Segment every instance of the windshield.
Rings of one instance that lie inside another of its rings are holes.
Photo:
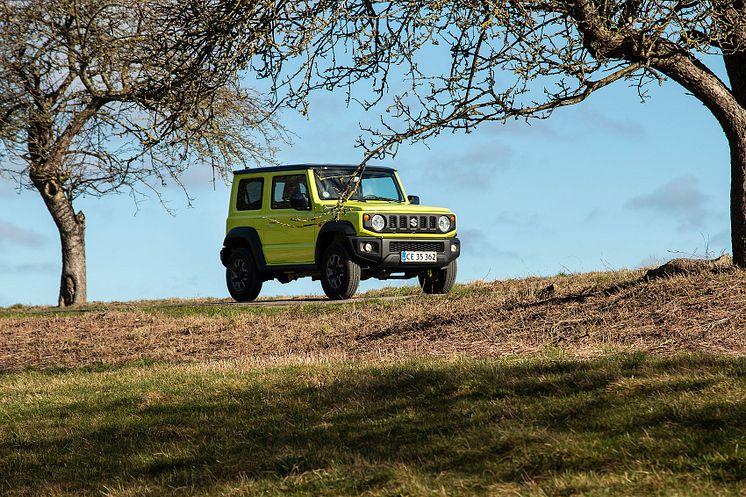
[[[363,171],[362,178],[354,177],[354,171],[348,169],[327,169],[323,170],[314,170],[319,197],[323,200],[337,200],[348,188],[353,189],[356,182],[359,182],[354,194],[350,198],[354,200],[384,200],[402,202],[403,198],[393,172],[385,171]]]

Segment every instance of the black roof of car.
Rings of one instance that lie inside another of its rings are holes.
[[[360,165],[344,164],[289,164],[291,165],[286,165],[266,167],[248,168],[246,169],[233,171],[234,174],[262,173],[269,172],[276,172],[289,171],[308,168],[321,170],[328,169],[348,169],[352,171],[356,170]],[[369,171],[378,171],[393,172],[395,169],[383,166],[366,166],[365,169]]]

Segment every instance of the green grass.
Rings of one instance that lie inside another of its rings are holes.
[[[38,316],[51,317],[59,317],[74,316],[90,312],[143,312],[150,314],[181,318],[194,316],[203,317],[231,318],[246,314],[274,315],[286,313],[288,307],[300,307],[303,314],[316,315],[322,313],[334,313],[350,305],[380,304],[387,301],[381,299],[396,297],[415,297],[422,296],[421,289],[414,284],[400,287],[387,287],[358,294],[356,299],[342,303],[331,304],[308,299],[326,299],[323,295],[310,296],[306,298],[300,297],[268,297],[267,300],[294,299],[301,299],[298,304],[276,305],[269,306],[239,305],[232,301],[213,299],[199,300],[181,299],[107,303],[103,302],[93,302],[78,307],[63,309],[47,306],[26,306],[18,304],[7,307],[0,307],[0,318],[18,318]],[[449,298],[484,295],[489,294],[491,290],[487,287],[471,284],[456,284]],[[368,299],[360,302],[361,298]]]
[[[109,496],[158,495],[257,496],[266,495],[323,496],[610,495],[738,495],[746,478],[746,359],[705,356],[682,356],[666,359],[633,354],[578,361],[561,357],[500,360],[415,360],[396,364],[328,363],[288,366],[264,366],[231,363],[174,365],[150,363],[84,369],[0,374],[0,495]]]
[[[248,314],[275,315],[287,313],[289,308],[298,308],[302,314],[315,315],[322,313],[333,313],[343,309],[347,306],[381,302],[380,297],[395,296],[394,292],[382,292],[374,295],[362,295],[370,299],[365,301],[353,300],[347,302],[330,304],[316,300],[301,300],[297,303],[278,305],[243,305],[230,301],[204,301],[176,300],[172,302],[166,301],[148,301],[125,303],[100,303],[96,302],[73,308],[63,309],[52,307],[40,307],[16,305],[0,309],[0,318],[49,317],[58,317],[77,316],[81,314],[95,312],[141,312],[154,315],[181,318],[185,317],[230,318]],[[315,295],[314,299],[322,298]]]
[[[191,302],[187,300],[174,302],[160,301],[144,301],[140,302],[107,304],[103,303],[93,303],[78,307],[67,309],[63,309],[48,307],[18,307],[0,308],[0,318],[49,317],[60,317],[75,316],[85,313],[98,312],[133,312],[180,318],[187,317],[230,318],[248,314],[274,315],[287,313],[287,309],[297,305],[262,306],[242,305],[231,302]],[[334,312],[332,308],[340,305],[330,306],[326,304],[312,301],[304,301],[297,306],[304,313],[314,314],[328,307],[330,312]]]

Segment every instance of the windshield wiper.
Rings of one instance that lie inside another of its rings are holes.
[[[361,197],[361,200],[374,200],[387,201],[402,202],[401,200],[385,197],[383,197],[375,195],[365,195]]]

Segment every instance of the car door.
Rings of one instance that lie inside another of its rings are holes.
[[[261,240],[268,203],[263,200],[268,196],[264,193],[265,187],[265,182],[263,177],[250,177],[243,178],[234,183],[235,194],[232,196],[235,200],[230,210],[227,222],[227,232],[234,228],[246,227],[255,228]]]
[[[313,219],[314,211],[299,211],[292,208],[290,204],[290,197],[296,193],[302,193],[310,197],[307,172],[298,173],[286,173],[274,175],[271,180],[270,199],[270,208],[264,226],[262,240],[265,258],[268,265],[282,265],[313,264],[315,255],[315,242],[316,226]]]

